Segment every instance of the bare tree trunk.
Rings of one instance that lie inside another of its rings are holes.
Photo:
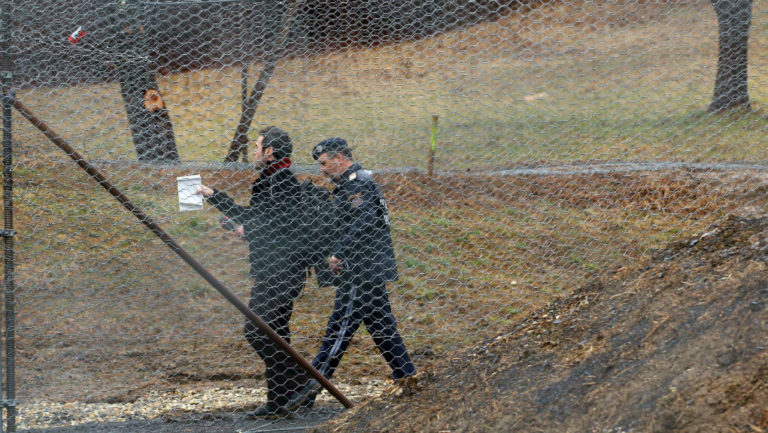
[[[752,0],[711,0],[717,16],[719,28],[719,41],[718,64],[713,100],[709,108],[710,111],[715,112],[734,107],[750,107],[747,83],[748,75],[748,38],[752,15]]]
[[[291,27],[296,9],[302,4],[304,0],[292,0],[289,4],[283,14],[279,33],[275,36],[275,40],[269,53],[266,58],[264,66],[258,78],[250,95],[244,102],[240,120],[237,127],[229,150],[225,158],[224,162],[233,162],[238,160],[238,156],[247,153],[248,139],[248,133],[260,100],[274,71],[276,64],[280,57]]]
[[[145,42],[144,28],[142,24],[143,15],[136,2],[131,0],[118,15],[116,26],[116,42],[119,52],[115,62],[118,69],[118,79],[134,144],[139,161],[164,162],[179,162],[172,123],[169,116],[168,109],[161,95],[150,60],[147,55],[148,49]]]
[[[167,108],[158,88],[157,82],[147,60],[137,59],[130,59],[120,64],[119,81],[131,133],[139,161],[168,162],[180,162],[175,142],[174,132]]]

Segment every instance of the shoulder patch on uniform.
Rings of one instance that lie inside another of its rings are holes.
[[[348,200],[353,207],[357,207],[361,206],[364,202],[364,199],[362,193],[358,193],[348,196]]]
[[[349,175],[349,180],[355,180],[357,177],[357,172],[354,172]]]

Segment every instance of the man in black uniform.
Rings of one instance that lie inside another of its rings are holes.
[[[269,127],[260,131],[254,150],[254,165],[261,175],[253,182],[250,203],[247,207],[238,205],[225,193],[202,185],[199,191],[209,202],[233,221],[237,227],[234,234],[246,239],[249,244],[250,275],[254,280],[248,308],[260,317],[286,341],[290,343],[289,321],[293,310],[293,302],[305,285],[306,277],[305,261],[301,256],[300,231],[301,194],[299,181],[290,169],[291,162],[292,142],[287,133],[277,127]],[[252,417],[272,418],[286,415],[292,407],[286,407],[286,403],[293,397],[294,393],[308,382],[308,374],[248,319],[245,325],[245,337],[265,363],[268,392],[267,403],[251,413]]]
[[[333,310],[328,322],[326,332],[319,351],[311,364],[327,378],[332,376],[359,325],[364,322],[377,347],[392,370],[392,377],[396,380],[416,374],[416,369],[409,356],[398,330],[395,318],[392,314],[385,283],[398,279],[393,245],[390,234],[390,223],[385,201],[378,186],[369,173],[353,160],[351,152],[345,140],[340,138],[329,138],[314,146],[312,154],[321,166],[321,172],[334,182],[333,199],[336,237],[329,260],[330,270],[340,278]],[[310,405],[319,388],[317,382],[312,378],[296,395],[298,399],[308,399]]]

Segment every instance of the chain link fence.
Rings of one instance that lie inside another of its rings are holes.
[[[9,431],[205,413],[253,414],[269,399],[285,404],[308,380],[302,369],[271,375],[282,350],[264,351],[268,340],[243,337],[245,317],[176,253],[181,247],[240,300],[268,321],[290,316],[290,344],[309,361],[351,331],[349,297],[371,307],[331,380],[352,403],[390,390],[393,377],[410,375],[396,338],[379,326],[393,316],[410,358],[420,372],[495,338],[528,312],[587,283],[596,272],[613,272],[639,261],[652,249],[702,231],[730,212],[756,212],[766,203],[766,45],[768,10],[762,2],[650,1],[398,0],[394,1],[242,0],[161,1],[105,0],[36,2],[12,0],[4,4],[4,93],[18,105],[3,129],[10,144],[13,210],[6,254],[6,313],[5,404]],[[343,137],[363,170],[336,173],[337,183],[377,185],[389,208],[380,206],[374,189],[335,191],[330,212],[305,223],[299,185],[306,180],[332,191],[333,165],[321,167],[311,154],[317,143],[331,137]],[[365,276],[318,283],[306,260],[307,232],[327,238],[324,253],[342,255],[348,267],[383,267],[381,235],[391,234],[399,277],[380,292],[384,271]],[[178,178],[198,174],[204,186],[229,194],[229,203],[217,192],[198,210],[180,212]],[[258,188],[285,155],[295,176],[266,189],[290,186],[287,201],[271,208]],[[259,143],[281,148],[263,129],[273,124],[289,134],[293,152],[263,159]],[[129,212],[81,167],[86,163],[143,213]],[[343,407],[324,391],[312,407],[298,411],[311,422],[322,409]],[[145,228],[148,219],[176,242],[177,249]],[[341,321],[325,341],[328,321],[335,311]],[[51,139],[53,133],[78,153],[69,155]],[[382,317],[384,292],[394,315]],[[358,246],[341,254],[342,238]],[[245,226],[245,241],[232,231],[237,225]],[[36,120],[20,115],[20,102]],[[328,376],[322,358],[313,365]],[[221,222],[222,211],[235,225]]]

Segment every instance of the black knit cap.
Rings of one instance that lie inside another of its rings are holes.
[[[260,131],[260,135],[264,137],[262,143],[262,148],[272,147],[274,150],[273,156],[277,159],[281,159],[285,157],[290,157],[292,153],[292,140],[286,131],[274,126],[270,126]]]
[[[322,153],[330,152],[339,152],[345,149],[349,149],[347,141],[342,138],[336,137],[326,139],[315,145],[312,151],[312,156],[316,161]]]

